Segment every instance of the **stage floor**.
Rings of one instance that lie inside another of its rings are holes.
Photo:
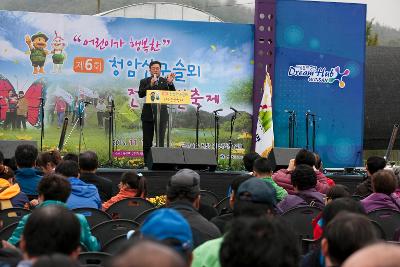
[[[234,171],[230,172],[226,171],[218,171],[214,172],[199,172],[200,176],[200,185],[202,190],[209,190],[215,193],[220,200],[227,196],[228,188],[233,179],[239,175],[245,174],[245,172],[240,172]],[[151,197],[165,194],[167,183],[169,178],[177,172],[173,171],[156,171],[139,169],[137,172],[142,174],[146,177],[148,186],[148,196]],[[352,193],[356,187],[362,180],[364,176],[358,175],[352,175],[340,173],[331,173],[326,175],[334,180],[338,184],[342,184],[348,186]],[[120,181],[121,174],[127,171],[131,171],[131,169],[99,168],[97,172],[98,175],[111,179],[114,185],[114,193],[118,192],[118,184]]]

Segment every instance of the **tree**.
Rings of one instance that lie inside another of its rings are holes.
[[[367,20],[366,29],[366,38],[367,46],[377,46],[378,44],[378,34],[376,33],[372,33],[372,27],[374,19],[373,19],[370,21]]]
[[[251,105],[252,101],[253,92],[253,83],[252,79],[247,79],[245,80],[237,81],[232,84],[230,88],[226,91],[225,96],[227,100],[227,102],[240,106],[244,106]]]

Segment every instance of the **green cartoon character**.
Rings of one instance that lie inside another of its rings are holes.
[[[30,58],[33,68],[33,74],[36,74],[40,73],[44,74],[44,66],[46,59],[46,57],[50,52],[46,49],[47,45],[48,38],[44,33],[40,32],[39,32],[31,36],[27,35],[25,37],[25,41],[28,46],[30,50]]]

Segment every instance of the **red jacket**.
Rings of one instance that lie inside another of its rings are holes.
[[[295,194],[293,185],[291,183],[291,172],[286,169],[281,169],[272,175],[272,179],[280,186],[284,188],[288,193],[289,194]],[[334,182],[330,179],[326,177],[323,173],[317,170],[316,173],[317,177],[317,181],[316,190],[321,193],[326,194],[329,189],[331,185],[329,184],[333,183],[334,186]],[[332,181],[328,182],[328,179]]]
[[[128,198],[132,198],[136,197],[137,193],[137,190],[135,189],[121,189],[118,194],[102,204],[102,208],[103,210],[107,210],[111,205],[121,200]]]

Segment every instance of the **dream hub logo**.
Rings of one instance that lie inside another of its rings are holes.
[[[342,73],[339,66],[333,67],[335,68],[320,67],[312,65],[296,65],[294,66],[290,66],[288,72],[288,77],[308,77],[308,82],[313,83],[322,83],[333,84],[336,80],[340,88],[345,88],[346,84],[342,78],[346,77],[350,75],[350,69],[345,69]]]

